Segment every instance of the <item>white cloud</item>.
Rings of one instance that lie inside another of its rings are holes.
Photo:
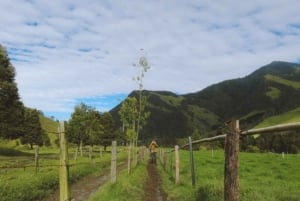
[[[274,60],[283,60],[293,62],[299,61],[300,44],[299,40],[300,28],[300,17],[298,9],[300,5],[299,0],[249,1],[199,1],[131,1],[63,0],[44,1],[26,0],[5,1],[0,2],[0,12],[5,18],[0,18],[0,42],[7,47],[13,64],[17,71],[17,82],[22,99],[27,106],[33,107],[46,111],[71,111],[78,100],[87,99],[93,97],[97,98],[113,94],[126,94],[138,86],[130,80],[138,72],[130,66],[139,59],[140,53],[139,48],[145,48],[151,66],[144,83],[146,89],[159,90],[168,90],[180,93],[184,93],[197,91],[211,84],[228,79],[245,76],[260,67]]]

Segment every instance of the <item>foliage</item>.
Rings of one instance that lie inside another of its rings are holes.
[[[76,106],[75,105],[75,110],[72,114],[68,124],[67,127],[67,137],[69,141],[74,143],[78,145],[87,144],[91,145],[100,143],[100,137],[103,133],[103,126],[100,122],[99,118],[100,114],[93,108],[83,103],[80,104]]]
[[[147,103],[147,99],[146,96],[143,95],[143,81],[145,73],[150,69],[150,67],[146,56],[144,55],[142,55],[139,60],[139,65],[133,64],[133,66],[137,67],[141,70],[140,71],[139,75],[133,78],[133,80],[136,80],[138,84],[138,102],[137,109],[138,115],[136,125],[136,129],[135,127],[136,133],[136,140],[140,139],[139,138],[139,133],[142,128],[146,123],[146,119],[150,116],[150,112],[145,112],[145,107]],[[143,49],[140,50],[143,51]]]
[[[115,130],[115,126],[114,121],[110,113],[99,113],[96,109],[89,106],[83,103],[75,106],[75,110],[72,114],[67,126],[67,137],[69,141],[78,145],[81,146],[85,144],[94,145],[102,145],[106,148],[110,144],[112,140],[116,140],[117,138]]]
[[[106,150],[106,146],[110,145],[113,140],[115,140],[119,139],[119,137],[116,131],[115,127],[115,123],[113,118],[109,112],[105,112],[105,113],[99,115],[98,117],[101,125],[102,125],[103,129],[103,134],[102,132],[100,136],[99,134],[99,138],[98,142],[99,144],[104,146]]]
[[[37,145],[41,146],[43,145],[43,131],[40,123],[39,116],[39,112],[35,109],[26,108],[25,111],[25,118],[23,131],[24,133],[22,137],[21,138],[21,143],[24,144],[29,144],[31,149],[33,148],[33,145]],[[44,138],[46,141],[47,139],[44,136]]]
[[[66,127],[66,134],[68,141],[76,144],[79,146],[79,145],[86,144],[88,141],[87,125],[86,124],[87,118],[88,106],[82,103],[79,105],[75,106],[74,112],[71,115],[71,117]]]
[[[22,129],[24,118],[24,107],[22,102],[21,102],[19,97],[17,85],[14,80],[15,76],[15,69],[10,62],[6,51],[4,47],[0,44],[0,112],[0,137],[10,139],[14,139],[22,136]]]
[[[118,113],[119,113],[120,117],[121,120],[123,125],[122,126],[123,130],[127,129],[131,129],[135,130],[135,127],[138,116],[137,105],[137,99],[134,97],[129,97],[125,99],[125,100],[122,104],[120,109]]]

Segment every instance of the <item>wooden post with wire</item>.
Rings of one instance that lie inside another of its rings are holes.
[[[69,201],[70,199],[70,192],[68,179],[69,177],[69,172],[68,155],[67,142],[65,136],[64,126],[64,122],[62,121],[61,120],[59,127],[60,147],[60,168],[59,173],[60,179],[59,177],[60,193],[60,201]]]
[[[37,146],[35,150],[35,173],[36,175],[39,170],[39,146]]]
[[[224,178],[224,200],[227,201],[239,201],[239,138],[240,134],[239,127],[239,121],[237,120],[232,120],[232,121],[228,123],[228,131],[225,140],[225,157]]]
[[[117,177],[116,178],[117,159],[117,143],[116,141],[112,141],[111,159],[111,183],[116,183]]]
[[[179,169],[180,171],[179,166],[180,166],[179,153],[179,147],[177,144],[175,147],[175,162],[176,166],[175,171],[175,182],[176,184],[179,183],[179,179],[180,175],[178,174],[180,174]]]
[[[194,161],[193,154],[192,139],[190,135],[189,137],[189,142],[190,158],[191,173],[192,181],[192,186],[195,187],[195,174]]]

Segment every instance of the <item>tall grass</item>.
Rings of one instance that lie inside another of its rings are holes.
[[[240,153],[240,201],[281,201],[285,200],[294,201],[299,200],[300,196],[299,187],[300,189],[300,175],[299,171],[300,157],[299,155],[287,155],[283,158],[278,154],[268,154]],[[195,151],[194,153],[196,180],[196,185],[193,189],[191,182],[191,178],[189,158],[189,153],[186,151],[180,151],[180,180],[179,184],[174,184],[174,176],[160,168],[160,172],[163,178],[164,189],[168,194],[168,201],[191,201],[195,200],[208,201],[218,201],[223,200],[224,190],[224,152],[220,150],[214,152],[213,157],[211,151]]]
[[[127,170],[125,170],[118,174],[117,181],[115,184],[107,183],[103,186],[101,187],[99,191],[94,194],[89,200],[90,201],[139,201],[143,199],[144,193],[144,185],[148,177],[148,175],[146,166],[146,162],[144,159],[139,165],[135,167],[130,175],[129,176]]]

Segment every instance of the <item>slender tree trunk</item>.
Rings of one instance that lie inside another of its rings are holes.
[[[82,158],[83,156],[83,142],[84,141],[80,140],[80,154]]]
[[[76,162],[78,155],[78,151],[79,147],[78,144],[75,151],[74,159]]]
[[[128,151],[128,174],[132,173],[131,172],[131,151],[132,145],[132,141],[131,139],[129,144]]]
[[[91,160],[93,157],[93,146],[91,144],[89,147],[89,159]]]
[[[139,93],[139,103],[138,116],[137,123],[136,136],[137,136],[136,140],[138,140],[139,136],[140,125],[141,111],[142,102],[141,97],[142,99],[142,92],[140,88]]]

